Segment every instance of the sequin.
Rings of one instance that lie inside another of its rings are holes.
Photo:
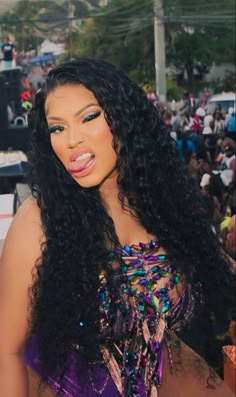
[[[114,323],[114,306],[118,312],[113,331],[124,335],[121,356],[117,356],[117,350],[112,351],[117,363],[122,381],[124,397],[140,397],[139,378],[143,378],[148,397],[153,389],[161,383],[163,362],[163,343],[169,336],[168,329],[171,306],[169,291],[180,281],[180,277],[169,263],[167,255],[162,254],[156,255],[158,251],[158,242],[153,240],[148,244],[141,243],[131,246],[126,245],[117,249],[109,256],[113,261],[116,256],[122,266],[114,271],[120,283],[120,294],[114,297],[102,283],[98,292],[100,317],[100,332],[105,333]],[[164,287],[158,289],[158,280],[166,278],[166,283]],[[172,308],[175,316],[178,312],[178,307]],[[153,312],[146,311],[147,306],[152,307]],[[130,305],[129,297],[131,297],[134,307]]]

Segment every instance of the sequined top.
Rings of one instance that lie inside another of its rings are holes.
[[[181,276],[172,266],[167,255],[157,253],[159,249],[157,241],[153,240],[148,244],[143,244],[128,246],[116,250],[109,255],[112,261],[118,260],[121,264],[113,273],[118,282],[120,292],[113,294],[108,289],[106,274],[102,272],[100,276],[100,287],[98,293],[100,301],[100,326],[101,334],[107,335],[110,331],[115,342],[101,347],[102,354],[115,383],[122,396],[133,397],[141,396],[139,388],[140,378],[144,383],[147,396],[151,396],[158,391],[162,381],[164,358],[164,344],[168,344],[170,336],[170,330],[180,330],[192,317],[196,300],[189,286],[185,284]]]

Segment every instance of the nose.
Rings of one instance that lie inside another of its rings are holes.
[[[68,130],[68,142],[67,140],[68,146],[69,148],[73,148],[77,146],[78,144],[83,142],[84,140],[83,135],[78,125],[76,126],[71,126]]]

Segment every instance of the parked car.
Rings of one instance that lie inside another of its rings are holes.
[[[235,110],[235,104],[236,96],[234,92],[222,92],[222,93],[214,95],[210,98],[206,105],[205,110],[206,114],[214,113],[215,109],[217,105],[221,105],[222,108],[228,113],[229,108],[234,108]]]

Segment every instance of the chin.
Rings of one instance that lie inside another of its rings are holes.
[[[97,187],[99,188],[103,186],[110,185],[117,185],[117,171],[115,165],[112,169],[108,169],[107,172],[102,173],[92,172],[90,174],[83,176],[79,176],[73,175],[72,177],[76,182],[78,185],[84,188],[88,188]]]
[[[87,176],[83,178],[79,178],[73,177],[77,184],[83,188],[90,188],[94,187],[99,186],[102,181],[101,179],[93,177],[89,177]]]

